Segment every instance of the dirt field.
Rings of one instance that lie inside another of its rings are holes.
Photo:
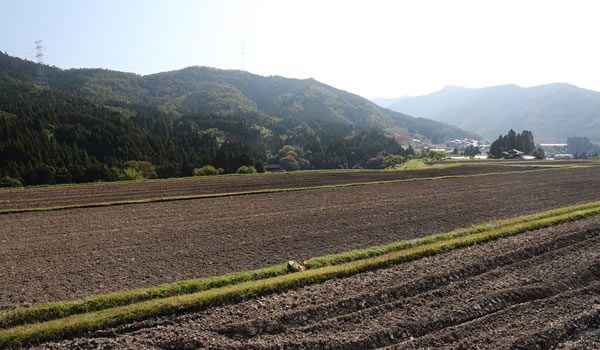
[[[72,299],[89,295],[272,265],[291,259],[302,260],[311,257],[436,233],[480,223],[600,199],[600,168],[582,168],[553,171],[340,188],[234,197],[55,211],[2,215],[0,230],[0,311],[8,310],[49,301]]]
[[[359,349],[374,348],[397,349],[547,349],[553,347],[568,349],[595,349],[599,343],[600,305],[600,216],[528,233],[399,265],[382,270],[327,282],[284,293],[176,317],[155,319],[90,334],[85,337],[53,344],[45,344],[43,348],[107,348],[185,349],[200,348],[237,349]]]
[[[361,182],[457,175],[464,175],[496,172],[521,171],[539,169],[539,167],[509,167],[505,166],[473,164],[440,169],[432,169],[413,171],[365,171],[357,172],[305,173],[278,175],[209,177],[160,181],[121,183],[113,183],[71,186],[47,187],[0,191],[0,209],[15,209],[58,206],[63,205],[92,203],[190,195],[196,195],[283,188],[341,184]]]

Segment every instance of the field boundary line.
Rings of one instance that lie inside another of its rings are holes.
[[[97,181],[91,182],[54,184],[46,184],[17,187],[0,187],[0,191],[9,191],[13,190],[22,191],[26,191],[30,189],[51,188],[86,186],[95,186],[112,185],[136,183],[145,183],[192,180],[213,180],[231,177],[246,177],[250,176],[254,177],[271,176],[291,176],[305,174],[331,174],[348,173],[371,172],[409,171],[419,170],[442,169],[464,165],[464,166],[479,165],[482,164],[470,164],[467,162],[461,163],[435,164],[427,168],[407,169],[398,170],[382,169],[326,169],[298,170],[286,172],[270,172],[247,174],[240,174],[234,173],[211,176],[187,176],[171,178],[157,178],[138,180]],[[529,165],[533,167],[546,167],[546,165]],[[551,165],[550,167],[555,167],[559,165]],[[502,164],[508,167],[509,164]],[[569,166],[576,166],[574,165],[566,165]],[[490,163],[488,165],[495,165]]]
[[[287,265],[278,265],[274,267],[280,275],[262,275],[257,279],[233,282],[219,287],[143,301],[94,311],[89,311],[42,322],[36,322],[33,311],[50,311],[49,306],[57,306],[65,303],[51,303],[28,309],[20,309],[0,315],[6,321],[6,316],[32,316],[28,319],[23,319],[23,324],[7,328],[0,329],[0,346],[18,346],[59,339],[81,333],[160,316],[199,310],[212,306],[236,302],[250,298],[283,291],[321,282],[330,279],[350,276],[362,272],[384,268],[389,266],[496,239],[600,214],[600,202],[592,202],[499,221],[495,221],[465,229],[451,231],[445,234],[432,235],[421,239],[406,241],[415,243],[395,250],[380,250],[382,254],[366,257],[354,254],[354,260],[345,261],[335,260],[327,260],[311,265],[311,260],[306,261],[308,269],[296,272],[282,271]],[[397,248],[400,241],[387,246]],[[93,300],[93,296],[81,300]],[[331,257],[336,255],[329,255],[321,258]]]
[[[462,162],[444,162],[433,164],[426,168],[411,168],[399,170],[393,169],[325,169],[301,170],[286,172],[271,172],[248,174],[240,174],[234,173],[215,176],[187,176],[171,178],[158,178],[138,180],[97,181],[91,182],[53,184],[46,184],[17,187],[0,187],[0,191],[25,191],[35,189],[86,186],[94,186],[113,185],[137,183],[145,183],[193,180],[204,179],[208,180],[226,177],[268,176],[291,176],[303,174],[355,173],[360,172],[378,172],[411,171],[438,169],[444,169],[459,166],[474,166],[483,165],[513,167],[528,167],[559,168],[563,167],[572,168],[576,168],[599,167],[600,163],[593,161],[589,161],[589,164],[580,163],[574,164],[538,164],[532,163],[528,164],[510,163],[504,163],[500,160],[486,161],[479,163],[481,161],[467,161],[463,160]]]
[[[5,209],[0,210],[0,215],[7,214],[13,214],[30,212],[49,211],[105,207],[125,205],[154,203],[187,200],[205,199],[264,194],[325,189],[372,185],[424,181],[440,180],[462,178],[499,175],[524,174],[533,172],[552,171],[577,168],[577,166],[546,168],[521,171],[514,171],[461,175],[451,175],[432,177],[415,178],[392,180],[371,181],[330,185],[322,185],[291,188],[281,188],[257,190],[207,194],[180,196],[164,197],[117,201],[77,204],[48,207]]]

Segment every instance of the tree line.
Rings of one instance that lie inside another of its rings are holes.
[[[488,154],[493,158],[499,159],[504,157],[506,152],[508,152],[514,149],[522,152],[527,155],[532,155],[540,159],[544,159],[544,151],[535,147],[534,137],[531,131],[524,130],[520,133],[516,133],[514,130],[510,129],[506,135],[500,135],[497,140],[493,141],[491,145]]]

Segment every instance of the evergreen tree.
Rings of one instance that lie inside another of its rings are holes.
[[[524,129],[521,133],[517,134],[511,129],[506,136],[500,135],[490,146],[489,155],[493,158],[502,158],[504,152],[514,149],[518,150],[527,154],[531,154],[536,151],[534,139],[532,132]]]

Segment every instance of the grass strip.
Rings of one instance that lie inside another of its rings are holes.
[[[68,317],[47,322],[23,325],[7,329],[0,330],[0,347],[32,344],[61,339],[88,331],[92,331],[159,316],[172,315],[184,312],[194,311],[221,304],[238,302],[247,299],[323,282],[329,279],[345,277],[367,271],[374,270],[467,246],[558,224],[600,214],[600,207],[593,207],[550,217],[543,217],[531,222],[515,224],[503,227],[412,247],[377,256],[336,265],[331,265],[259,280],[243,282],[233,285],[188,294],[153,300]]]
[[[87,297],[72,301],[52,302],[29,308],[18,309],[0,314],[0,329],[30,323],[42,322],[66,317],[76,314],[81,314],[140,302],[148,300],[165,298],[177,295],[188,294],[253,280],[258,280],[285,274],[289,272],[286,264],[282,264],[255,270],[229,273],[224,275],[168,283],[146,288],[141,288]]]
[[[29,308],[15,310],[0,314],[0,328],[6,328],[29,323],[42,322],[78,314],[116,307],[153,299],[158,299],[172,296],[192,293],[251,280],[257,280],[282,275],[288,273],[287,266],[283,264],[256,270],[229,273],[224,275],[169,283],[147,288],[142,288],[93,296],[71,301],[57,302],[52,302]],[[312,269],[330,265],[337,265],[353,261],[386,254],[392,252],[472,234],[535,221],[558,216],[578,211],[600,208],[600,201],[580,205],[576,205],[508,219],[492,221],[471,227],[409,240],[405,240],[382,245],[312,258],[304,262],[305,268]]]
[[[381,245],[334,254],[311,258],[303,262],[304,266],[309,269],[322,267],[329,265],[336,265],[348,262],[385,254],[392,252],[417,246],[450,239],[457,237],[498,229],[505,227],[532,222],[547,218],[555,217],[579,211],[600,208],[600,201],[577,205],[575,205],[523,216],[502,220],[496,220],[467,228],[463,228],[444,233],[436,234],[420,238],[395,242],[387,244]]]
[[[275,193],[312,190],[347,187],[384,184],[423,181],[463,178],[497,175],[521,174],[545,171],[567,169],[571,167],[563,167],[559,168],[548,168],[520,171],[514,171],[461,175],[450,175],[442,176],[404,179],[363,182],[329,185],[324,185],[290,188],[269,189],[223,193],[178,196],[119,201],[77,204],[48,207],[9,209],[4,209],[0,210],[0,215],[31,212],[64,210],[84,208],[92,208],[125,205],[164,202],[186,200],[217,198],[225,197]]]

